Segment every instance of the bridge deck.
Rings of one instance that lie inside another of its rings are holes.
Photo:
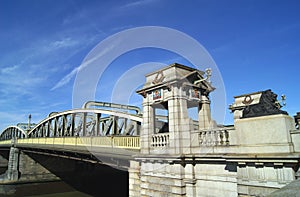
[[[9,140],[0,141],[0,147],[11,147],[13,143],[15,147],[20,148],[26,152],[34,152],[42,154],[47,154],[59,156],[64,157],[70,157],[75,158],[76,156],[82,160],[85,159],[80,157],[83,155],[94,155],[102,163],[107,164],[111,166],[117,166],[125,168],[129,167],[129,160],[133,158],[131,156],[139,154],[140,146],[140,140],[139,136],[103,136],[101,137],[55,137],[51,138],[47,137],[39,138],[25,138],[21,139]]]
[[[31,138],[17,139],[14,141],[10,140],[0,141],[0,147],[10,147],[13,142],[15,147],[36,149],[40,149],[62,151],[70,151],[75,152],[86,153],[90,152],[94,154],[96,153],[109,156],[114,155],[120,157],[130,157],[134,154],[138,153],[140,148],[139,137],[137,136],[124,137],[122,136],[112,137],[68,137],[46,138]]]

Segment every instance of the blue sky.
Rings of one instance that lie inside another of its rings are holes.
[[[144,26],[160,26],[172,28],[191,36],[204,46],[216,63],[222,75],[226,91],[226,107],[233,102],[233,96],[262,90],[271,89],[279,95],[285,94],[287,98],[287,105],[283,109],[293,116],[296,112],[300,111],[298,82],[300,59],[300,5],[299,1],[267,0],[222,1],[218,0],[181,1],[161,0],[113,1],[103,1],[65,0],[61,1],[35,0],[18,1],[0,0],[0,130],[9,125],[27,121],[28,114],[32,114],[32,120],[37,123],[53,111],[62,111],[72,108],[72,91],[77,68],[92,49],[105,38],[125,29]],[[169,64],[174,60],[179,63],[187,62],[175,54],[166,51],[155,49],[141,49],[123,55],[110,65],[99,82],[96,99],[102,101],[109,101],[112,86],[120,77],[133,66],[145,62],[161,62]],[[232,115],[227,109],[225,124],[232,124]]]

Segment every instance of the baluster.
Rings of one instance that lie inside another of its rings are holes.
[[[212,133],[213,132],[209,131],[207,133],[207,139],[208,137],[207,141],[207,145],[210,146],[212,143]]]
[[[163,146],[163,140],[162,136],[159,136],[159,146]]]
[[[226,129],[224,132],[225,132],[225,140],[226,138],[225,144],[228,145],[229,145],[229,133]]]
[[[152,136],[151,141],[151,146],[155,145],[154,144],[154,136]]]
[[[202,145],[203,145],[203,134],[205,133],[200,131],[198,138],[199,136],[199,144]]]
[[[218,134],[219,134],[218,130],[212,130],[213,134],[213,144],[211,145],[215,146],[219,144],[219,138]]]
[[[219,132],[221,133],[219,133],[220,139],[220,145],[223,145],[224,143],[224,131],[220,130]]]
[[[168,147],[170,143],[170,136],[171,135],[167,134],[167,143]]]

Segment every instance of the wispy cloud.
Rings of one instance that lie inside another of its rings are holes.
[[[12,65],[14,66],[9,66],[5,67],[0,70],[0,78],[1,92],[4,94],[0,97],[7,95],[14,94],[19,94],[23,95],[26,94],[29,87],[33,87],[38,84],[42,83],[45,79],[44,77],[40,76],[34,76],[31,72],[30,70],[24,70],[21,65]]]
[[[50,89],[52,91],[61,87],[65,85],[75,76],[78,71],[80,67],[77,67],[75,68],[69,73],[65,76],[57,83]]]
[[[64,39],[54,41],[49,44],[49,49],[54,50],[60,49],[63,48],[72,47],[78,45],[78,41],[73,39],[69,37],[65,37],[67,38],[62,38]]]
[[[51,88],[51,92],[52,91],[65,85],[77,74],[77,72],[85,68],[89,65],[91,64],[105,55],[109,52],[114,49],[117,44],[117,40],[115,43],[110,45],[109,47],[105,48],[98,53],[93,57],[89,59],[84,62],[79,66],[75,68],[69,73],[66,75],[57,83]]]
[[[120,7],[123,8],[129,8],[141,6],[148,5],[157,1],[158,0],[140,0],[132,2],[126,4]]]
[[[0,126],[0,131],[6,126],[18,123],[19,122],[26,121],[28,113],[36,113],[35,118],[36,121],[43,119],[51,110],[59,109],[59,106],[50,107],[51,103],[65,103],[58,105],[63,105],[66,103],[66,99],[56,98],[49,90],[49,85],[51,88],[51,83],[59,78],[60,75],[68,69],[70,69],[70,65],[65,63],[70,58],[88,46],[92,42],[94,42],[94,37],[87,38],[83,36],[79,38],[80,37],[61,36],[63,37],[59,39],[51,37],[47,40],[43,39],[43,38],[36,41],[30,46],[22,48],[7,55],[5,59],[0,57],[0,106],[1,110],[0,117],[1,121]],[[69,75],[71,76],[75,74],[77,70],[75,70]],[[64,82],[64,84],[68,82],[68,76]]]
[[[47,41],[43,40],[37,42],[32,46],[22,50],[25,51],[21,57],[17,58],[15,63],[11,66],[6,66],[0,69],[0,85],[2,85],[2,92],[4,88],[6,93],[12,92],[16,93],[17,89],[24,91],[29,88],[33,88],[43,84],[46,80],[50,78],[53,80],[57,77],[57,72],[62,72],[66,69],[70,69],[62,65],[68,60],[68,59],[76,54],[95,41],[95,37],[85,38],[86,37],[78,38],[66,37],[62,39],[56,39]],[[72,77],[76,74],[78,68],[75,68],[57,84],[50,90],[52,90],[57,88],[69,82]],[[0,60],[0,64],[7,64]]]
[[[0,68],[0,73],[3,74],[11,74],[15,72],[19,67],[19,65],[14,65],[9,67],[5,67],[1,69]]]

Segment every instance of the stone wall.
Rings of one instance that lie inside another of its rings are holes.
[[[50,172],[44,167],[31,158],[25,153],[21,151],[20,153],[19,160],[19,169],[20,177],[18,181],[19,182],[37,182],[50,181],[59,180],[59,178]]]

